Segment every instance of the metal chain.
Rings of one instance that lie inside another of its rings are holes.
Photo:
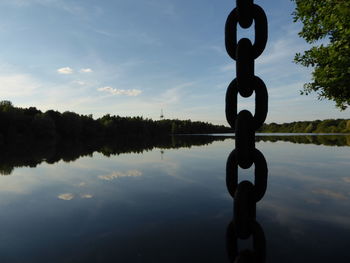
[[[228,253],[228,257],[230,262],[245,262],[264,263],[266,260],[266,240],[264,232],[261,226],[258,222],[254,221],[251,227],[252,228],[251,232],[253,244],[253,250],[248,250],[239,251],[238,249],[237,226],[233,220],[227,227],[226,236],[226,248]]]
[[[268,170],[265,158],[261,152],[255,148],[255,133],[262,125],[266,119],[268,108],[268,95],[266,87],[264,83],[259,77],[255,76],[254,61],[261,55],[265,48],[267,41],[268,32],[267,25],[267,19],[264,10],[259,6],[253,3],[253,0],[236,0],[237,7],[228,15],[225,27],[225,43],[227,52],[231,58],[236,61],[236,78],[229,84],[226,94],[226,107],[225,105],[226,119],[235,132],[235,148],[231,153],[228,158],[226,166],[226,183],[229,193],[234,199],[234,217],[227,230],[227,244],[232,247],[232,244],[237,247],[237,239],[246,239],[253,234],[253,246],[254,252],[248,251],[239,253],[234,249],[235,253],[228,253],[232,262],[241,258],[249,259],[253,256],[259,258],[258,262],[263,262],[265,259],[265,239],[262,228],[256,221],[256,203],[262,199],[266,191]],[[237,113],[237,109],[238,105],[237,101],[238,93],[243,97],[250,97],[255,91],[255,110],[254,117],[248,110],[243,110]],[[253,45],[249,39],[243,38],[237,41],[237,23],[243,28],[249,28],[252,24],[254,20],[255,36]],[[254,179],[254,184],[248,181],[243,181],[238,184],[238,166],[245,170],[255,164]]]

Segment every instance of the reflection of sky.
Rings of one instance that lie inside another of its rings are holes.
[[[15,169],[11,176],[0,177],[0,262],[48,262],[54,257],[59,261],[68,256],[82,262],[89,252],[102,257],[110,254],[124,262],[162,262],[171,254],[175,257],[173,262],[196,262],[199,258],[203,262],[227,262],[224,234],[232,215],[232,200],[228,194],[225,183],[225,167],[227,157],[235,145],[232,139],[207,146],[165,150],[163,155],[158,149],[141,154],[118,155],[107,158],[99,154],[69,163],[60,162],[53,165],[43,164],[34,169],[28,168]],[[258,220],[263,227],[267,238],[269,262],[308,262],[328,260],[328,251],[339,252],[338,262],[347,262],[340,249],[350,241],[350,182],[349,169],[350,147],[337,147],[299,144],[261,142],[256,145],[264,154],[268,162],[269,172],[268,187],[265,197],[258,204]],[[239,171],[239,180],[252,179],[253,168]],[[295,251],[309,251],[305,258]]]
[[[337,223],[341,223],[350,228],[350,213],[348,201],[350,195],[348,179],[349,179],[348,168],[349,160],[350,156],[344,153],[349,153],[349,148],[328,147],[313,145],[296,145],[285,143],[274,147],[270,147],[265,150],[266,155],[270,153],[269,160],[269,171],[270,169],[269,188],[273,190],[267,192],[263,206],[269,207],[280,207],[280,216],[292,220],[296,218],[305,218],[314,219],[319,221],[326,220],[333,220]],[[282,145],[288,147],[288,151],[283,151]],[[288,209],[283,209],[287,205]]]

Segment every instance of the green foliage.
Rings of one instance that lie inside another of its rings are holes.
[[[1,111],[6,112],[10,111],[13,107],[13,106],[12,102],[5,100],[4,101],[0,101],[0,109]]]
[[[268,124],[264,124],[262,128],[258,131],[265,133],[350,133],[350,120],[340,119],[328,119],[322,121],[318,120],[312,121],[303,121],[288,123],[278,124],[274,123]]]
[[[346,0],[291,0],[296,2],[296,8],[293,14],[294,18],[294,22],[299,21],[303,23],[303,27],[299,35],[309,43],[314,45],[313,47],[303,53],[297,53],[294,59],[295,62],[306,67],[313,67],[312,78],[312,82],[304,84],[304,88],[301,93],[307,95],[312,92],[317,92],[319,99],[328,99],[334,101],[337,107],[344,111],[350,104],[350,5],[350,1]],[[319,40],[325,40],[326,44],[315,45]]]

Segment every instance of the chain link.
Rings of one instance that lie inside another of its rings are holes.
[[[253,0],[237,0],[236,3],[238,11],[239,19],[239,23],[242,28],[246,28],[250,27],[253,21],[253,18],[250,11],[252,7],[253,3]]]
[[[254,176],[254,189],[253,193],[254,197],[254,201],[256,202],[260,201],[263,197],[266,191],[267,187],[267,176],[268,172],[267,165],[265,158],[262,153],[258,149],[254,149],[253,161],[255,165]],[[234,199],[238,184],[238,168],[237,151],[236,149],[232,151],[227,160],[226,167],[226,185],[230,194]]]
[[[235,221],[231,221],[227,228],[226,235],[226,249],[228,253],[229,261],[233,263],[234,262],[243,262],[266,263],[266,240],[264,232],[261,226],[258,222],[254,221],[252,224],[252,229],[251,234],[253,238],[253,249],[248,251],[248,249],[241,251],[238,250],[238,231],[237,233],[238,227]]]
[[[238,90],[241,96],[246,97],[250,97],[253,91],[254,69],[254,59],[252,55],[253,49],[252,43],[249,39],[245,38],[239,40],[236,51],[236,70],[237,82]]]
[[[255,133],[263,124],[266,119],[268,108],[268,95],[266,87],[263,81],[255,75],[254,63],[256,58],[260,56],[264,50],[267,42],[267,19],[264,10],[259,6],[253,3],[253,0],[237,0],[237,6],[228,16],[225,27],[225,43],[227,52],[231,58],[236,61],[236,78],[232,81],[228,87],[225,100],[226,104],[225,108],[226,118],[228,122],[235,132],[235,148],[228,157],[226,165],[226,183],[229,193],[234,199],[234,212],[233,220],[230,224],[227,231],[227,245],[231,262],[265,262],[265,237],[262,228],[256,221],[256,203],[262,199],[266,191],[267,185],[268,170],[265,158],[261,152],[255,148]],[[255,91],[255,110],[254,117],[248,110],[243,110],[237,113],[238,103],[238,93],[243,97],[250,97]],[[237,42],[237,23],[243,28],[249,28],[252,24],[254,20],[255,37],[253,45],[249,39],[245,38],[241,39]],[[255,164],[254,175],[254,184],[248,181],[238,182],[238,166],[245,170]],[[237,243],[239,239],[246,239],[253,235],[253,251],[247,250],[238,253]]]
[[[254,84],[253,89],[255,92],[255,111],[253,119],[253,126],[255,131],[260,128],[266,119],[268,108],[268,95],[266,87],[263,81],[258,77],[254,75]],[[237,112],[238,104],[237,98],[238,92],[237,81],[235,78],[230,84],[227,90],[226,95],[226,107],[225,105],[226,118],[231,127],[236,131],[236,120],[238,116]]]
[[[265,48],[267,41],[268,32],[267,25],[267,20],[266,15],[264,11],[259,5],[253,4],[252,9],[250,9],[250,13],[255,21],[255,38],[253,46],[253,58],[255,59],[261,55]],[[239,21],[239,15],[236,7],[229,15],[226,21],[225,30],[225,43],[227,52],[232,59],[236,60],[237,38],[237,25]]]

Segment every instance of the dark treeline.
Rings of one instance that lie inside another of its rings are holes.
[[[98,119],[93,119],[91,115],[80,115],[76,113],[67,111],[62,113],[52,110],[42,112],[34,107],[24,108],[14,107],[10,101],[0,101],[0,145],[6,143],[36,141],[55,141],[59,140],[82,141],[99,138],[109,138],[139,136],[146,136],[147,138],[158,137],[159,135],[180,134],[194,134],[217,133],[223,133],[232,131],[228,127],[215,125],[203,122],[193,122],[189,120],[170,120],[168,119],[156,121],[139,117],[128,117],[112,116],[108,114]]]
[[[279,124],[275,123],[265,124],[262,127],[258,132],[271,133],[350,133],[350,119],[327,119],[325,120],[306,121],[302,121],[287,123]]]
[[[100,153],[107,157],[127,153],[141,153],[158,148],[162,150],[167,149],[178,148],[208,145],[217,140],[223,141],[229,137],[217,136],[195,136],[180,135],[176,136],[160,136],[156,138],[149,138],[142,136],[127,137],[103,140],[90,140],[89,142],[73,141],[61,141],[58,143],[46,143],[34,141],[27,143],[20,143],[5,145],[2,146],[2,151],[0,151],[0,175],[10,175],[14,168],[19,167],[34,167],[43,162],[51,164],[61,161],[68,162],[74,161],[81,157],[90,156],[94,153]]]

